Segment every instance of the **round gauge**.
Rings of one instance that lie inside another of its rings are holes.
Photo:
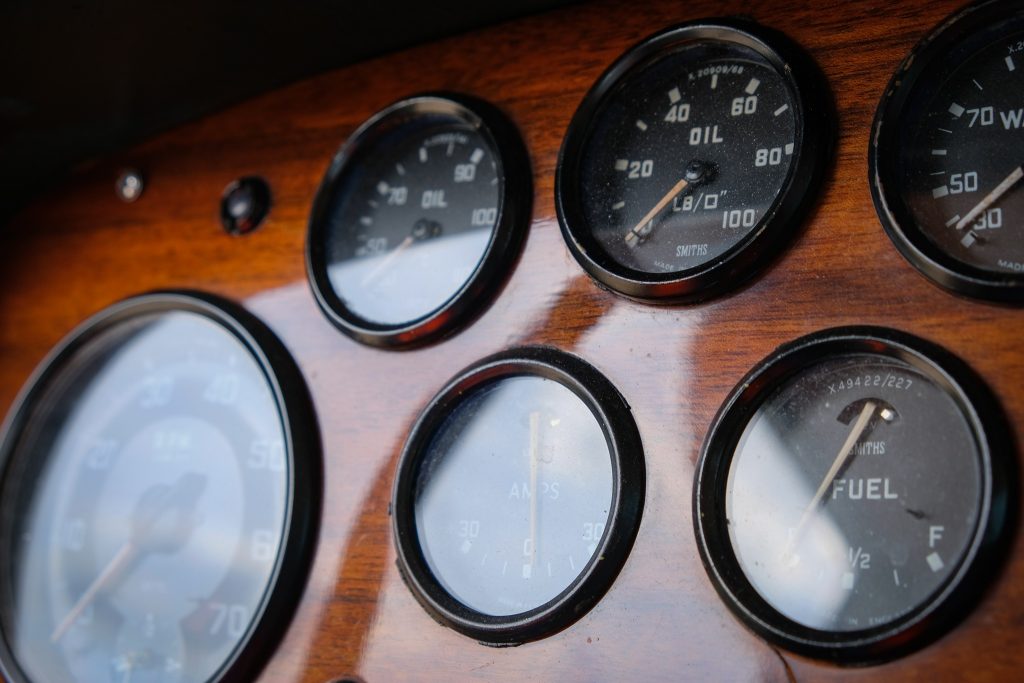
[[[414,346],[436,340],[464,324],[499,287],[518,253],[530,216],[532,197],[529,164],[524,147],[511,123],[492,105],[465,96],[427,95],[400,101],[376,115],[357,130],[335,157],[319,190],[312,211],[307,242],[307,264],[314,293],[326,316],[343,332],[364,343],[389,348]]]
[[[627,404],[603,375],[580,359],[548,348],[526,348],[493,356],[463,371],[435,398],[415,426],[403,452],[393,493],[394,530],[402,571],[419,602],[440,622],[479,640],[499,644],[515,644],[550,635],[581,617],[608,589],[623,564],[635,537],[643,506],[645,474],[641,442]]]
[[[629,297],[644,300],[684,301],[705,298],[739,285],[769,260],[795,231],[800,216],[823,173],[831,143],[831,124],[823,85],[812,62],[784,37],[751,23],[715,20],[684,25],[653,36],[625,54],[603,74],[576,112],[561,150],[556,180],[557,208],[562,230],[576,260],[602,285]]]
[[[872,194],[882,223],[902,254],[919,270],[941,286],[961,294],[1008,302],[1024,302],[1024,110],[1019,94],[1024,87],[1024,1],[976,3],[944,23],[915,49],[895,74],[879,106],[875,119],[870,158]]]
[[[785,346],[743,379],[716,418],[703,447],[695,492],[695,525],[704,562],[725,601],[753,630],[786,647],[813,656],[863,663],[894,656],[934,639],[970,606],[995,563],[996,541],[1007,525],[1009,473],[1008,433],[996,401],[967,367],[941,349],[908,335],[877,328],[841,328],[816,334]]]
[[[307,573],[319,504],[319,456],[316,424],[300,373],[277,338],[243,309],[203,294],[157,293],[129,299],[98,314],[69,336],[42,364],[6,421],[0,450],[0,659],[6,680],[57,683],[64,681],[178,683],[252,679],[260,669],[296,605]]]

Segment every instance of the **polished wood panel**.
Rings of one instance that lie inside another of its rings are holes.
[[[877,323],[902,329],[942,344],[974,366],[1001,399],[1020,443],[1024,421],[1024,311],[955,298],[929,283],[900,257],[879,226],[868,191],[866,162],[870,121],[891,72],[916,41],[958,5],[952,0],[906,3],[871,0],[844,3],[660,1],[648,3],[603,2],[573,7],[447,40],[304,81],[165,135],[115,158],[80,170],[66,185],[35,202],[9,226],[0,251],[0,408],[6,408],[43,354],[85,316],[123,297],[155,288],[198,288],[238,299],[270,324],[293,352],[307,378],[319,413],[325,449],[326,490],[320,539],[305,598],[262,680],[320,683],[349,675],[368,681],[437,680],[871,680],[1007,679],[1024,667],[1024,550],[1015,539],[1008,561],[968,619],[937,643],[899,661],[865,669],[838,668],[773,649],[742,626],[718,599],[701,565],[692,531],[691,488],[700,443],[719,404],[746,371],[783,342],[829,326]],[[599,290],[572,259],[563,243],[554,213],[553,180],[560,139],[580,99],[602,70],[630,45],[659,29],[690,18],[742,13],[791,35],[813,55],[832,86],[839,120],[836,159],[816,207],[790,247],[768,270],[744,288],[706,304],[653,308]],[[517,344],[551,344],[583,356],[615,382],[633,408],[646,449],[648,484],[645,514],[632,554],[608,595],[575,625],[543,641],[505,650],[485,647],[434,623],[413,599],[396,570],[387,509],[394,467],[410,425],[435,392],[458,370],[485,355]],[[536,190],[533,222],[522,256],[499,297],[472,326],[441,344],[398,354],[360,346],[337,332],[318,311],[305,280],[303,254],[306,220],[319,180],[337,146],[369,115],[396,99],[427,89],[461,91],[489,99],[508,113],[522,131],[532,158]],[[270,221],[249,237],[229,237],[218,225],[219,194],[233,178],[261,174],[275,190]],[[149,185],[139,202],[124,205],[114,197],[113,181],[125,165],[143,169]]]

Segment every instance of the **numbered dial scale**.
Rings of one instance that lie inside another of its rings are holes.
[[[525,348],[493,356],[463,371],[436,397],[415,426],[403,452],[393,494],[394,530],[402,571],[419,602],[440,622],[479,640],[497,644],[518,644],[561,630],[584,614],[607,590],[623,563],[635,536],[643,506],[645,471],[639,436],[625,401],[604,377],[578,358],[547,348]]]
[[[813,65],[786,38],[749,22],[706,21],[677,27],[650,38],[624,55],[599,79],[576,112],[562,147],[556,179],[557,210],[564,235],[576,259],[598,282],[629,297],[647,300],[694,300],[734,287],[763,265],[795,230],[799,216],[821,175],[831,140],[824,89]]]
[[[148,294],[113,306],[85,323],[57,348],[37,371],[5,424],[0,452],[0,644],[3,677],[13,682],[59,683],[64,681],[174,683],[253,679],[272,650],[298,600],[308,568],[319,502],[319,455],[310,403],[297,368],[267,329],[244,310],[204,294]]]
[[[702,558],[718,589],[731,608],[755,630],[783,646],[811,655],[861,663],[890,657],[929,641],[961,615],[986,582],[1008,514],[1009,437],[998,407],[985,387],[964,365],[940,349],[914,337],[879,328],[842,328],[807,337],[782,348],[742,380],[716,418],[703,448],[695,488],[695,521]]]
[[[362,342],[383,347],[406,347],[426,343],[448,334],[479,311],[483,303],[500,286],[518,252],[530,214],[532,200],[529,163],[518,133],[500,112],[485,102],[458,95],[425,95],[397,102],[372,118],[356,131],[334,159],[314,201],[307,242],[307,265],[314,293],[326,316],[345,333]]]
[[[1024,97],[1024,1],[978,3],[948,20],[914,50],[894,76],[876,114],[870,162],[873,197],[884,227],[904,256],[933,281],[955,292],[999,301],[1024,302]]]

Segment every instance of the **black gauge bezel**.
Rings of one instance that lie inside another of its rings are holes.
[[[835,129],[832,103],[826,82],[811,58],[783,34],[744,19],[707,19],[679,25],[651,36],[627,51],[602,74],[583,100],[572,119],[560,150],[555,181],[556,208],[563,236],[574,258],[599,285],[632,299],[650,303],[692,303],[735,289],[769,264],[793,238],[824,177],[831,158]],[[753,49],[775,68],[789,90],[796,122],[795,149],[790,170],[771,207],[741,241],[721,255],[695,267],[666,274],[645,273],[619,264],[605,252],[590,230],[581,201],[580,168],[596,120],[609,97],[632,75],[692,44],[704,42],[730,43]]]
[[[891,329],[865,326],[834,328],[815,333],[780,347],[743,378],[717,413],[703,444],[696,472],[693,499],[694,526],[700,554],[709,577],[725,603],[744,624],[769,641],[800,654],[847,664],[872,664],[898,657],[932,642],[963,618],[978,600],[1000,563],[1016,520],[1016,469],[1011,432],[997,400],[981,379],[967,365],[941,347],[914,336]],[[872,355],[895,359],[913,367],[947,391],[963,412],[976,444],[982,478],[982,493],[977,524],[965,555],[944,584],[912,611],[888,624],[845,633],[808,628],[784,616],[759,595],[744,574],[731,544],[725,508],[725,493],[728,475],[741,435],[764,401],[779,387],[821,361],[852,355]]]
[[[73,330],[42,361],[16,399],[0,431],[0,485],[7,476],[17,450],[34,416],[41,412],[40,401],[61,379],[70,361],[98,337],[141,316],[178,312],[198,314],[220,326],[243,346],[258,365],[277,404],[291,472],[281,543],[272,573],[259,606],[238,644],[209,681],[253,680],[262,670],[285,632],[297,608],[308,579],[320,524],[323,474],[320,434],[311,398],[301,372],[285,346],[265,324],[241,306],[217,296],[195,291],[156,291],[125,299],[95,314]],[[30,683],[20,667],[0,621],[0,677],[15,683]],[[0,590],[0,601],[6,599]]]
[[[902,196],[898,174],[899,136],[905,107],[934,67],[941,68],[943,61],[954,47],[997,22],[1019,15],[1024,19],[1024,0],[988,0],[964,8],[945,20],[916,46],[895,71],[876,110],[869,149],[869,182],[875,209],[885,231],[903,257],[930,281],[953,293],[996,302],[1016,304],[1024,304],[1024,274],[998,273],[968,264],[953,257],[929,238],[914,219]]]
[[[463,370],[440,391],[417,420],[403,449],[392,493],[392,527],[401,575],[418,601],[435,620],[486,645],[507,646],[537,640],[566,628],[586,614],[609,589],[624,564],[635,539],[643,511],[646,483],[644,454],[640,436],[628,404],[614,386],[597,369],[577,357],[549,347],[524,347],[492,355]],[[557,381],[575,394],[590,408],[604,433],[612,462],[613,493],[608,525],[594,554],[570,585],[550,601],[534,609],[509,616],[490,616],[469,608],[450,595],[435,578],[425,560],[417,535],[414,507],[414,489],[423,455],[437,430],[458,403],[474,391],[497,380],[517,376],[535,376]]]
[[[387,349],[409,349],[429,344],[452,334],[476,317],[501,288],[519,255],[531,219],[532,207],[532,174],[528,154],[516,127],[497,107],[481,99],[455,93],[428,93],[401,100],[380,111],[360,126],[341,147],[332,160],[316,194],[309,221],[306,245],[307,275],[317,302],[328,320],[348,336],[364,344]],[[370,321],[351,311],[328,280],[326,245],[329,219],[334,197],[342,188],[364,156],[389,133],[425,115],[442,115],[470,126],[482,136],[495,160],[499,182],[498,216],[486,249],[472,274],[444,304],[424,316],[399,324],[383,324]]]

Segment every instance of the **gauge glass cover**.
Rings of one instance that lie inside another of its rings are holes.
[[[888,656],[924,642],[952,624],[984,582],[976,577],[991,569],[994,540],[1005,526],[1006,483],[1000,473],[1005,473],[1005,425],[991,395],[958,360],[918,339],[875,327],[822,332],[784,347],[744,379],[716,418],[703,449],[695,498],[701,553],[727,603],[759,632],[796,650],[823,657],[864,662]]]
[[[395,522],[403,568],[420,601],[444,623],[489,642],[520,642],[549,634],[575,620],[608,588],[632,543],[642,503],[643,467],[639,438],[619,396],[597,372],[579,360],[551,350],[527,349],[480,363],[452,382],[424,414],[407,443],[395,489]]]
[[[603,75],[579,108],[564,143],[558,171],[559,217],[575,257],[600,282],[631,297],[647,299],[697,299],[735,285],[750,273],[756,252],[778,248],[783,236],[792,233],[799,209],[815,180],[808,170],[820,163],[826,147],[822,117],[825,108],[804,93],[809,89],[819,95],[813,69],[786,40],[755,25],[701,22],[657,35],[630,51]]]
[[[311,218],[308,250],[311,280],[322,307],[334,324],[361,341],[386,347],[426,341],[464,321],[476,299],[496,288],[519,243],[530,200],[528,170],[522,145],[510,124],[492,107],[482,102],[454,96],[424,96],[398,102],[371,119],[352,136],[336,157],[319,192]]]
[[[895,76],[876,114],[871,162],[873,195],[884,226],[899,248],[917,268],[939,284],[959,293],[1004,301],[1024,301],[1024,240],[1020,239],[1024,218],[1024,146],[1021,128],[1024,121],[1019,94],[1024,87],[1024,2],[990,2],[974,5],[946,22],[914,51]]]
[[[241,649],[254,638],[288,551],[302,555],[294,545],[293,518],[308,524],[308,510],[295,509],[292,487],[297,478],[289,423],[282,412],[278,384],[268,377],[268,367],[239,329],[231,329],[209,303],[177,295],[154,295],[118,306],[85,326],[48,365],[6,434],[0,517],[0,625],[12,665],[7,670],[33,681],[216,681],[237,662]],[[273,618],[286,619],[276,605]],[[288,576],[301,587],[301,575]]]

